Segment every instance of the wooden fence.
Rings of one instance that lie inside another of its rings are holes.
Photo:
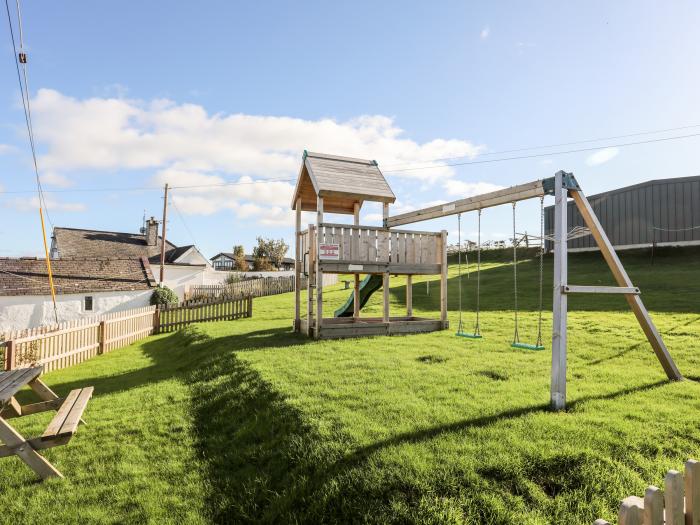
[[[162,333],[175,331],[190,323],[206,321],[227,320],[234,320],[252,316],[252,296],[230,299],[207,299],[197,302],[193,300],[181,305],[165,306],[158,311],[158,332]]]
[[[192,323],[219,320],[230,320],[252,316],[252,297],[245,297],[237,299],[223,299],[158,308],[151,306],[117,312],[94,318],[81,319],[59,324],[12,332],[3,335],[4,339],[0,352],[5,371],[40,364],[48,371],[69,367],[96,356],[130,344],[154,333],[171,332]]]
[[[631,496],[624,499],[619,507],[618,520],[619,525],[695,525],[700,524],[700,462],[691,459],[685,462],[685,474],[671,469],[664,478],[664,491],[652,485],[646,489],[644,497]],[[595,521],[593,525],[611,525],[607,521],[600,519]]]
[[[283,277],[268,277],[237,282],[229,284],[209,285],[195,285],[190,287],[185,294],[185,302],[198,301],[211,298],[236,298],[245,296],[260,297],[290,292],[294,291],[295,276],[285,276]],[[324,274],[324,286],[329,286],[338,283],[338,274]],[[306,277],[301,277],[301,289],[306,289],[309,281]]]

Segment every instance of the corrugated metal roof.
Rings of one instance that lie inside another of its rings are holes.
[[[393,203],[396,198],[380,170],[376,161],[338,156],[319,153],[305,152],[292,203],[293,210],[297,199],[301,199],[302,211],[315,211],[318,195],[324,198],[324,211],[338,213],[352,213],[354,204],[369,201]]]

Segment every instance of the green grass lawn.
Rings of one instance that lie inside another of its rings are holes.
[[[512,269],[495,255],[488,256],[482,273],[483,341],[455,338],[452,330],[422,335],[315,342],[291,333],[293,293],[255,300],[252,319],[198,325],[180,333],[157,336],[66,370],[46,374],[45,381],[62,395],[77,386],[95,385],[95,395],[84,416],[88,423],[68,446],[47,450],[46,455],[67,478],[40,483],[17,458],[0,459],[0,523],[365,523],[590,523],[599,516],[613,521],[621,497],[642,493],[647,484],[660,485],[665,472],[700,454],[700,251],[688,249],[658,253],[652,267],[647,253],[628,254],[622,258],[687,381],[669,383],[622,297],[575,297],[570,300],[568,412],[548,412],[551,312],[545,313],[546,352],[512,350]],[[519,264],[522,340],[534,343],[537,312],[537,262],[527,260]],[[570,284],[613,284],[598,254],[570,256]],[[439,285],[433,280],[428,296],[423,278],[414,284],[415,315],[437,316]],[[52,416],[47,413],[14,420],[22,433],[39,435]],[[474,276],[462,279],[466,322],[473,323]],[[403,312],[404,279],[392,277],[392,314]],[[327,291],[324,298],[328,312],[341,304],[347,294],[340,284]],[[456,327],[457,277],[455,264],[450,269],[450,321]],[[551,306],[551,259],[546,259],[545,308]],[[362,312],[380,315],[381,293],[377,293]]]

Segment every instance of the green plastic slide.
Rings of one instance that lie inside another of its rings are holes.
[[[380,288],[381,288],[383,281],[382,275],[372,274],[367,276],[360,282],[360,308],[364,307],[364,306],[374,292]],[[351,293],[344,305],[335,311],[335,317],[349,317],[353,315],[354,309],[354,293]]]

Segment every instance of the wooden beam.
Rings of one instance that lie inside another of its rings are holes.
[[[590,204],[581,191],[571,190],[571,195],[586,224],[594,238],[618,285],[622,287],[634,287],[615,251],[604,231]],[[626,294],[625,297],[669,379],[676,380],[681,380],[682,376],[674,362],[639,295]]]
[[[383,322],[388,324],[390,316],[389,292],[390,284],[390,273],[384,273],[383,276]]]
[[[302,262],[301,245],[301,220],[302,216],[301,205],[301,198],[297,198],[295,205],[296,216],[295,227],[295,312],[294,331],[299,331],[300,327],[301,309],[301,266]]]
[[[360,316],[360,278],[358,273],[354,273],[353,301],[353,319],[358,320]],[[359,227],[360,223],[360,212],[361,202],[355,202],[353,212],[354,225]]]
[[[560,171],[555,176],[554,244],[554,271],[553,304],[552,355],[550,393],[550,402],[552,410],[564,410],[566,405],[567,334],[567,313],[568,303],[567,296],[562,291],[567,282],[567,191],[563,186],[563,177],[564,173]]]
[[[447,275],[448,271],[447,256],[447,230],[442,230],[439,244],[441,269],[440,276],[440,310],[441,314],[440,319],[446,329],[447,317]]]
[[[307,325],[306,323],[307,331],[305,335],[310,336],[313,328],[313,315],[314,313],[313,298],[315,264],[315,256],[316,252],[315,247],[315,226],[312,224],[308,224],[308,248],[309,246],[308,263],[307,290]]]
[[[316,328],[315,337],[319,339],[323,321],[323,273],[320,264],[320,245],[322,240],[321,237],[321,225],[323,222],[323,197],[319,196],[317,199],[317,218],[316,241],[316,248],[315,252],[316,256],[316,269],[315,273],[316,295]]]
[[[408,318],[413,316],[412,292],[413,282],[412,275],[410,274],[406,276],[406,310]]]
[[[567,294],[576,293],[603,294],[629,294],[638,295],[641,293],[638,287],[624,287],[602,286],[567,285],[565,285],[562,291]]]
[[[528,183],[511,187],[480,195],[454,201],[444,204],[421,209],[385,218],[384,226],[388,228],[425,220],[463,213],[523,200],[541,196],[545,194],[542,181],[538,180]]]

